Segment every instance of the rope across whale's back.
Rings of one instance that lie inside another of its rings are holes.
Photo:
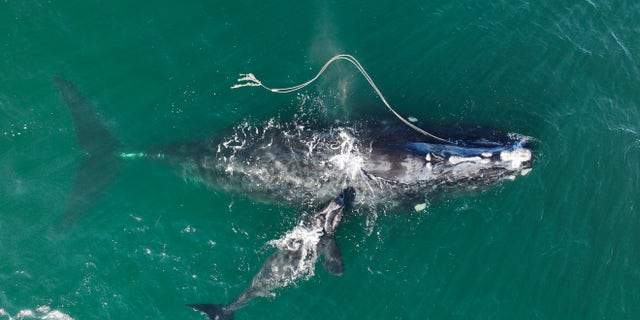
[[[271,88],[266,86],[251,73],[241,74],[237,84],[231,86],[231,89],[235,89],[243,87],[261,87],[271,92],[278,93],[290,93],[301,89],[312,83],[320,77],[332,63],[338,60],[345,60],[351,63],[357,68],[367,81],[390,112],[405,124],[414,130],[426,136],[445,143],[455,143],[453,142],[430,133],[416,126],[406,119],[393,109],[364,68],[355,57],[347,54],[339,54],[328,60],[314,77],[305,82],[295,86],[283,88]]]

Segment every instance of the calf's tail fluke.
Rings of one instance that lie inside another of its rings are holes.
[[[63,218],[61,227],[65,227],[73,223],[77,217],[96,203],[103,195],[120,168],[120,160],[114,156],[120,145],[119,141],[110,133],[104,124],[99,118],[95,108],[80,92],[72,83],[59,77],[55,77],[54,81],[60,93],[62,99],[71,114],[78,143],[85,155],[77,170],[76,176]]]
[[[193,310],[199,311],[207,315],[209,319],[216,320],[233,320],[233,311],[229,311],[224,308],[228,305],[218,304],[190,304],[186,306],[195,309]]]

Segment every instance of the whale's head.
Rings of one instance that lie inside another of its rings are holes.
[[[348,208],[352,204],[355,197],[355,191],[353,187],[345,188],[340,195],[333,199],[331,201],[315,214],[316,225],[322,229],[325,235],[330,235],[334,234],[336,229],[340,222],[343,216],[345,208]]]
[[[459,141],[448,143],[431,143],[410,141],[374,146],[362,167],[364,173],[372,180],[381,180],[410,188],[425,190],[445,189],[449,186],[475,188],[485,186],[489,186],[503,180],[512,180],[519,176],[527,175],[531,170],[533,161],[532,152],[528,138],[517,135],[510,135],[506,140],[489,140],[485,139],[468,141]]]

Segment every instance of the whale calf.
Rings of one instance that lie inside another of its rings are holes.
[[[319,255],[323,257],[323,266],[329,272],[336,275],[341,275],[344,269],[341,255],[334,237],[335,232],[342,218],[345,209],[353,200],[355,196],[354,188],[346,188],[340,195],[331,200],[307,220],[304,220],[282,240],[277,251],[268,257],[258,272],[253,278],[250,285],[236,298],[230,304],[191,304],[187,306],[204,313],[211,319],[221,320],[233,318],[233,313],[255,297],[272,295],[272,290],[287,286],[302,277],[309,276]]]

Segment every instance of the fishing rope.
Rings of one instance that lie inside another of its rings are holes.
[[[319,78],[325,71],[330,64],[338,60],[345,60],[352,63],[361,73],[371,86],[387,108],[391,112],[400,120],[405,124],[416,131],[424,135],[443,142],[452,143],[451,141],[437,136],[426,131],[416,126],[396,112],[389,104],[371,78],[359,62],[353,56],[346,54],[339,54],[328,60],[317,74],[311,79],[301,84],[292,87],[282,88],[271,88],[266,86],[251,73],[241,74],[237,84],[231,86],[231,89],[235,89],[248,86],[253,87],[259,86],[271,92],[278,93],[290,93],[301,89],[307,86]]]

